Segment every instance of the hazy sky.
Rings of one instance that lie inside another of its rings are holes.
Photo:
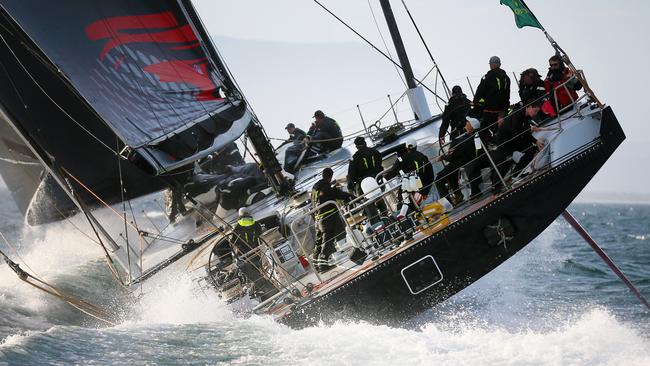
[[[344,129],[354,132],[360,125],[356,105],[361,104],[366,120],[375,120],[387,107],[386,95],[399,96],[405,88],[392,65],[310,0],[247,0],[231,1],[193,0],[205,24],[245,93],[271,136],[284,136],[283,128],[288,120],[307,127],[313,110],[321,108],[344,124]],[[527,0],[528,4],[548,31],[569,54],[577,67],[585,70],[588,81],[603,102],[612,105],[628,137],[625,144],[588,188],[593,191],[615,191],[648,192],[644,185],[650,178],[647,168],[650,155],[645,148],[650,140],[650,124],[643,99],[650,82],[648,67],[650,56],[650,1],[576,0]],[[516,29],[512,12],[496,0],[405,0],[449,84],[459,84],[468,92],[466,76],[475,84],[487,70],[489,56],[500,55],[504,69],[510,73],[535,66],[543,75],[553,51],[540,30],[532,28]],[[371,4],[387,43],[390,38],[377,0],[321,0],[324,4],[378,46],[384,48],[370,10]],[[392,0],[392,5],[416,75],[422,78],[432,65],[399,0]],[[428,95],[432,111],[438,110],[432,97]],[[403,102],[399,108],[405,113]],[[427,79],[431,86],[434,79]]]

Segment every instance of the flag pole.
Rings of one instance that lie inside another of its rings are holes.
[[[546,30],[539,20],[525,2],[524,0],[519,0],[522,5],[524,6],[537,22],[540,25],[541,29],[553,48],[555,49],[557,55],[561,56],[566,64],[583,86],[585,92],[600,108],[604,107],[603,103],[599,100],[593,91],[590,87],[586,79],[582,70],[578,70],[572,62],[569,56]]]

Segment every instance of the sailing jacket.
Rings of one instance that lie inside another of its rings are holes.
[[[529,150],[536,140],[534,138],[530,129],[530,117],[526,116],[525,109],[504,118],[503,122],[499,127],[493,141],[498,145],[498,149],[504,157],[513,153],[511,152],[518,151],[523,152]]]
[[[299,128],[294,128],[294,130],[292,134],[291,132],[289,139],[286,141],[297,141],[299,142],[303,140],[307,134],[301,129]]]
[[[451,141],[450,147],[447,153],[442,155],[442,159],[454,166],[461,166],[467,163],[476,157],[476,152],[474,140],[474,133],[470,134],[466,133],[459,136]]]
[[[259,245],[259,238],[262,231],[261,225],[255,221],[253,217],[249,216],[244,216],[239,219],[233,230],[233,236],[231,240],[231,246],[236,255],[240,256],[250,251]]]
[[[341,129],[335,120],[326,116],[321,120],[313,124],[307,134],[312,140],[314,140],[330,151],[340,148],[342,146],[343,140]],[[319,143],[318,140],[325,140]]]
[[[398,175],[400,170],[407,174],[411,172],[416,172],[421,181],[423,186],[420,190],[419,193],[425,196],[429,194],[433,183],[435,179],[435,174],[432,165],[427,157],[423,154],[415,149],[410,149],[402,156],[398,157],[393,166],[386,176],[389,179]]]
[[[312,200],[315,205],[316,206],[328,201],[334,201],[341,200],[348,203],[353,197],[349,194],[337,188],[332,187],[331,183],[321,179],[312,187]],[[315,217],[316,221],[317,220],[329,217],[338,210],[336,206],[331,204],[329,204],[319,209]]]
[[[565,67],[557,72],[550,69],[544,82],[546,91],[549,92],[554,89],[556,90],[557,101],[560,109],[576,101],[578,97],[576,90],[580,90],[582,88],[582,84],[576,79],[569,81],[574,75],[572,71],[569,68]],[[554,93],[550,93],[550,98],[553,109],[555,110]],[[566,88],[560,85],[566,83]]]
[[[450,135],[453,138],[461,134],[464,126],[466,122],[466,118],[470,109],[471,103],[469,99],[467,99],[466,95],[461,93],[454,95],[450,98],[448,103],[443,111],[442,122],[439,132],[439,138],[443,138],[451,125]]]
[[[359,185],[364,178],[369,177],[375,178],[383,170],[382,165],[382,155],[378,150],[364,146],[360,146],[353,156],[351,162],[349,163],[347,179],[348,183],[348,192],[354,192],[355,187]]]
[[[541,98],[546,94],[545,83],[541,79],[537,79],[531,85],[527,85],[520,81],[519,88],[519,94],[523,107],[535,101],[542,102]]]
[[[473,101],[474,105],[485,112],[491,112],[506,111],[510,105],[510,79],[504,70],[499,68],[488,71],[482,79],[478,87]]]

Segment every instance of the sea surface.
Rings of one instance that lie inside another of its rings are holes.
[[[0,185],[0,229],[12,246],[0,241],[0,249],[42,278],[90,301],[120,312],[123,318],[118,325],[108,326],[81,314],[66,304],[23,283],[4,264],[0,264],[0,365],[112,365],[188,364],[245,365],[640,365],[650,365],[650,314],[584,242],[560,218],[530,245],[503,265],[448,301],[397,328],[359,323],[344,322],[297,330],[280,325],[265,317],[238,318],[213,293],[197,291],[192,282],[180,273],[171,273],[156,291],[137,298],[130,297],[114,283],[101,257],[100,249],[65,222],[36,229],[25,227],[5,188]],[[650,205],[610,204],[583,204],[573,204],[569,209],[643,293],[650,299]]]

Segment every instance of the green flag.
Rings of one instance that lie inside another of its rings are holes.
[[[526,5],[520,0],[500,0],[500,4],[510,7],[514,14],[517,27],[520,28],[527,26],[538,28],[543,30],[543,26],[542,26],[534,15]]]

